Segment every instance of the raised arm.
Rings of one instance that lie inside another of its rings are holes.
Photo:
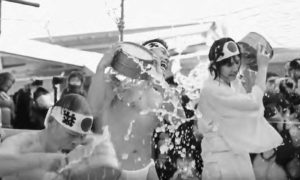
[[[12,153],[8,153],[1,151],[0,154],[0,177],[16,174],[21,172],[35,169],[39,169],[41,168],[47,171],[57,171],[65,162],[65,155],[61,153],[28,153],[24,154]]]
[[[269,61],[271,60],[270,56],[271,55],[267,53],[270,52],[265,48],[267,47],[261,46],[259,45],[257,53],[257,58],[258,70],[256,78],[255,85],[259,86],[262,90],[263,91],[265,90],[266,82],[266,77],[268,66]]]
[[[102,132],[102,127],[103,123],[101,119],[102,114],[105,104],[109,101],[111,101],[111,95],[109,95],[109,93],[111,94],[112,90],[111,86],[106,81],[105,75],[105,71],[106,67],[109,67],[112,61],[116,48],[112,48],[108,53],[104,54],[98,65],[96,73],[92,78],[92,80],[88,93],[87,98],[92,110],[93,114],[94,114],[95,132],[97,133]]]

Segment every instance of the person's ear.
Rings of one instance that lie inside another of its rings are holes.
[[[57,123],[55,119],[51,116],[49,117],[47,118],[49,119],[45,119],[45,122],[46,126],[44,127],[51,128],[53,129],[53,127],[57,126]]]

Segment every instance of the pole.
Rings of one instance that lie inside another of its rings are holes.
[[[123,41],[124,31],[124,26],[125,28],[124,23],[125,25],[124,18],[124,0],[121,0],[121,14],[120,19],[118,23],[118,27],[120,35],[120,41]]]
[[[2,0],[0,0],[0,34],[1,36],[2,26],[1,28],[2,24]]]
[[[58,90],[55,84],[53,84],[54,94],[54,103],[58,102],[57,101],[57,95],[58,93],[57,92]]]

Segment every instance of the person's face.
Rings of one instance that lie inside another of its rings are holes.
[[[157,60],[157,67],[156,65],[157,70],[159,73],[164,75],[164,74],[168,68],[169,64],[169,54],[165,49],[158,47],[154,47],[156,48],[152,48],[151,50],[154,55],[156,60]]]
[[[293,79],[297,80],[300,79],[300,69],[296,69],[292,70],[292,71],[291,75]]]
[[[238,43],[240,48],[241,54],[241,58],[242,66],[245,67],[249,67],[251,69],[256,71],[258,69],[257,62],[256,54],[257,54],[256,50],[248,44],[244,43]]]
[[[56,123],[56,127],[53,135],[57,137],[56,141],[58,142],[58,146],[59,150],[72,150],[84,141],[86,135],[81,134],[67,129],[61,125],[57,122],[54,122]],[[52,118],[54,117],[49,117]]]
[[[12,82],[14,81],[10,79],[5,82],[4,83],[1,88],[4,92],[7,92],[12,86],[14,82]]]
[[[53,102],[50,94],[45,94],[40,96],[35,100],[35,101],[38,107],[42,109],[47,109],[51,107],[52,105],[53,107]]]
[[[62,145],[62,149],[72,150],[76,147],[83,142],[86,136],[87,135],[82,135],[82,134],[71,131],[67,129],[64,129],[64,133],[63,138],[61,138],[64,143]]]
[[[231,57],[229,62],[222,66],[221,65],[220,72],[220,78],[224,80],[225,82],[229,83],[234,80],[235,80],[239,71],[241,63],[240,57],[238,55],[236,56]]]
[[[269,77],[266,82],[266,92],[276,92],[277,88],[276,80],[280,78],[276,77]]]
[[[73,86],[81,86],[82,84],[81,79],[78,77],[73,77],[69,80],[69,84]]]
[[[287,78],[282,80],[283,82],[284,87],[287,93],[292,93],[294,92],[296,87],[296,83],[295,83],[294,79],[290,78]]]

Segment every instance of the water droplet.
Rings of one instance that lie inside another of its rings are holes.
[[[129,156],[127,153],[123,153],[121,157],[122,160],[127,160]]]

